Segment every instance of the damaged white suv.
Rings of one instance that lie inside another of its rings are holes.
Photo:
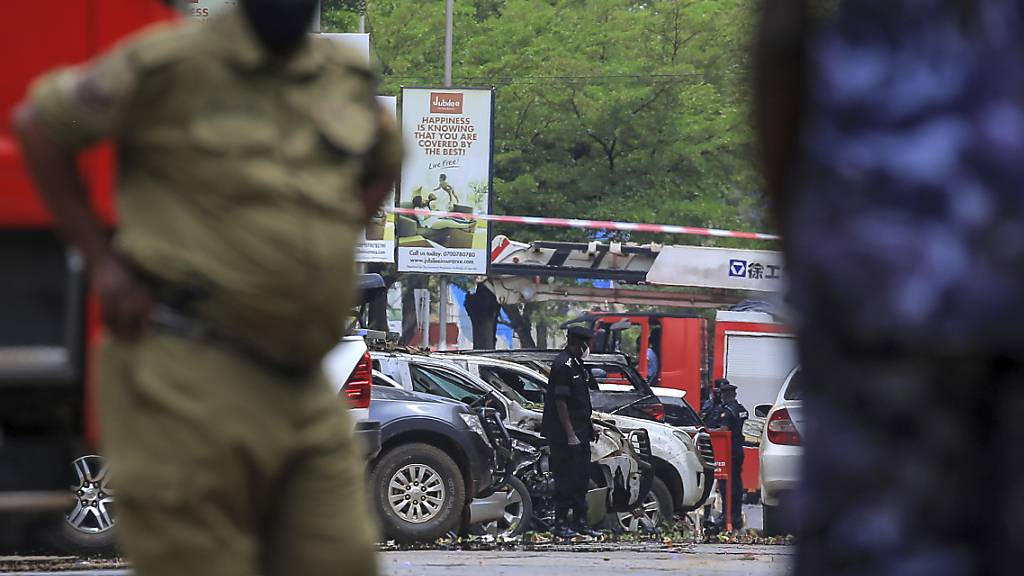
[[[687,431],[662,423],[614,414],[598,413],[598,417],[612,422],[622,429],[646,429],[650,438],[655,477],[650,492],[638,508],[616,514],[617,524],[610,527],[630,531],[651,529],[679,514],[683,514],[703,506],[710,492],[704,484],[714,481],[706,472],[699,452],[691,435]],[[528,367],[502,359],[462,354],[441,355],[492,385],[499,386],[505,385],[515,390],[525,389],[542,392],[546,385],[546,378]]]

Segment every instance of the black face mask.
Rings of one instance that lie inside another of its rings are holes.
[[[309,31],[318,0],[243,0],[242,7],[257,37],[268,50],[279,55],[287,55],[296,49]]]

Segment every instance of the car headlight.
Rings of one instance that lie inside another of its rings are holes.
[[[460,413],[459,415],[468,428],[479,435],[483,439],[486,444],[490,445],[490,441],[479,417],[474,414]]]

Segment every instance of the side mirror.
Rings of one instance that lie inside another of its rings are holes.
[[[754,412],[755,416],[763,418],[767,417],[772,408],[772,404],[762,404],[755,406]]]

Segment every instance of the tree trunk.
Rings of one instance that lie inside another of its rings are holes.
[[[473,330],[473,349],[484,349],[491,350],[495,348],[496,342],[496,332],[499,307],[495,296],[492,291],[483,284],[478,284],[475,292],[467,294],[465,300],[465,308],[470,318]]]
[[[547,316],[544,314],[540,314],[537,319],[536,324],[536,331],[537,335],[536,342],[538,347],[544,349],[549,348],[548,339],[548,331]]]
[[[387,291],[368,303],[368,328],[374,330],[388,332],[388,302]],[[384,275],[389,265],[381,263],[371,263],[367,265],[367,272],[381,274],[384,279],[387,286],[390,287],[396,280],[396,276],[388,276]]]
[[[426,275],[406,275],[403,280],[402,291],[402,332],[400,344],[404,345],[408,345],[414,336],[417,325],[417,313],[414,293],[414,289],[426,287],[428,279]],[[430,330],[428,326],[423,331]]]
[[[523,348],[536,348],[536,344],[533,337],[531,320],[529,314],[529,308],[525,307],[522,313],[516,305],[506,305],[502,307],[506,314],[509,318],[511,326],[520,340],[520,343]]]

